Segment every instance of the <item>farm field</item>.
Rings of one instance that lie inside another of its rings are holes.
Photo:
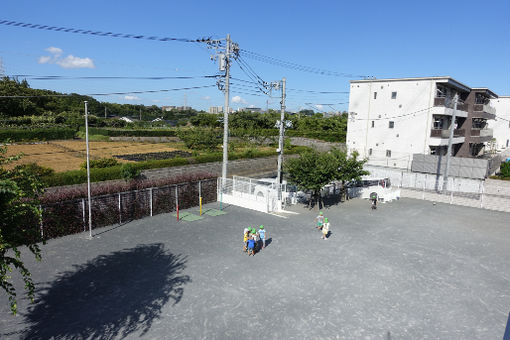
[[[20,160],[12,163],[11,167],[19,164],[36,163],[42,166],[54,169],[57,172],[62,172],[70,170],[77,170],[86,158],[86,146],[85,141],[79,140],[66,140],[37,144],[19,144],[7,146],[7,156],[12,156],[21,153],[25,154]],[[168,152],[185,149],[183,143],[156,143],[134,142],[102,142],[90,141],[90,151],[91,159],[110,158],[116,155],[124,155],[163,152]],[[116,158],[119,162],[124,163],[131,161]]]

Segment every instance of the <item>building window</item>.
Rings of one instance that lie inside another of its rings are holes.
[[[374,92],[374,99],[378,98],[377,97],[377,92]]]
[[[369,151],[369,156],[373,155],[372,154],[372,148],[370,148]]]
[[[391,150],[386,150],[386,157],[391,157]]]
[[[372,121],[371,126],[373,129],[375,126],[375,121]]]
[[[391,95],[391,99],[396,99],[397,97],[397,92],[392,92]]]
[[[394,128],[394,121],[389,121],[389,128]]]

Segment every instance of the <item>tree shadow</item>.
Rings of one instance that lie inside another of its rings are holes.
[[[75,270],[64,272],[53,282],[48,283],[37,292],[36,304],[24,315],[29,327],[23,334],[24,339],[47,339],[51,338],[80,339],[90,338],[103,339],[123,338],[136,331],[146,334],[155,320],[159,319],[164,306],[171,300],[175,306],[181,299],[183,294],[183,286],[191,281],[189,276],[180,274],[186,267],[187,257],[166,252],[162,243],[156,243],[123,250],[100,256],[85,264],[75,266]]]

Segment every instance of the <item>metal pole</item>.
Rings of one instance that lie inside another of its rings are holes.
[[[202,203],[201,188],[201,182],[200,179],[198,183],[199,189],[199,201],[200,217],[202,214]]]
[[[282,197],[281,187],[282,179],[281,173],[282,171],[282,167],[284,147],[284,127],[285,121],[284,123],[285,117],[285,94],[286,78],[282,78],[282,89],[281,112],[280,126],[279,141],[279,146],[278,163],[277,182],[276,180],[277,190],[277,199],[281,201]]]
[[[150,201],[150,216],[153,216],[153,189],[151,188],[149,189]]]
[[[40,213],[40,232],[42,240],[44,238],[43,225],[43,209],[42,205],[39,205]]]
[[[454,105],[453,109],[452,120],[450,126],[449,139],[447,152],[447,156],[445,170],[443,177],[443,192],[446,192],[448,180],[449,170],[450,166],[450,162],[454,132],[454,127],[455,123],[457,106],[458,98],[458,94],[455,94],[453,101],[454,101]]]
[[[221,189],[223,193],[226,183],[227,172],[228,158],[228,125],[229,103],[229,89],[230,67],[230,49],[231,45],[230,34],[227,34],[226,43],[225,66],[226,70],[225,77],[225,93],[224,116],[224,125],[223,148],[223,153],[222,176],[222,182]],[[221,200],[220,203],[221,206]]]
[[[92,239],[92,224],[91,201],[91,194],[90,171],[90,154],[89,145],[88,122],[88,101],[84,101],[85,105],[85,112],[86,146],[86,152],[87,174],[87,184],[88,206],[88,215],[89,221],[88,219],[89,229],[89,238]]]
[[[176,213],[177,221],[179,221],[179,212],[178,195],[178,187],[176,184],[175,188],[176,204]]]

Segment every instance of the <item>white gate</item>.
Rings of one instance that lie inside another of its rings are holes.
[[[278,195],[277,188],[274,182],[244,177],[235,176],[231,179],[227,178],[223,190],[222,189],[222,177],[218,178],[218,200],[226,204],[230,204],[250,209],[267,213],[280,210],[281,208],[281,203],[278,199]]]

